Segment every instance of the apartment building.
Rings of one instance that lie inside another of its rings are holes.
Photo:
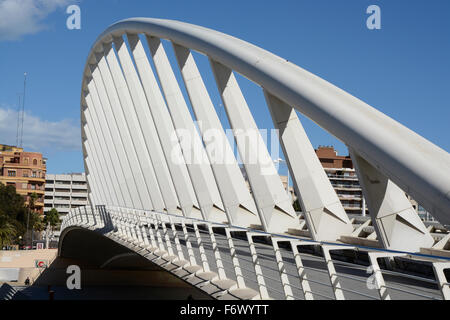
[[[368,209],[364,198],[362,194],[362,190],[350,156],[340,156],[334,148],[333,146],[319,146],[316,153],[330,181],[343,205],[346,212],[356,214],[368,214]],[[411,202],[412,206],[423,220],[428,221],[433,220],[433,217],[421,206],[416,201],[406,194],[407,198]]]
[[[316,153],[323,167],[345,210],[349,214],[360,214],[364,215],[368,213],[365,200],[362,194],[362,190],[350,156],[340,156],[333,146],[319,146]]]
[[[0,144],[0,183],[13,186],[16,188],[16,192],[24,197],[26,203],[27,205],[32,194],[36,193],[38,197],[35,202],[35,209],[42,214],[44,206],[45,179],[46,173],[46,158],[43,157],[41,153],[35,152],[27,152],[22,148]]]
[[[88,205],[88,192],[87,188],[86,177],[84,173],[73,173],[71,174],[48,174],[46,178],[44,208],[44,212],[48,212],[53,208],[57,209],[61,217],[68,213],[71,209]]]

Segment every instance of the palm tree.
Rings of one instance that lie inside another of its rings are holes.
[[[29,202],[28,205],[27,227],[27,233],[28,241],[26,242],[30,243],[30,240],[32,243],[32,240],[33,239],[30,239],[29,229],[30,219],[30,212],[32,216],[32,218],[34,217],[35,209],[35,203],[38,197],[38,196],[34,191],[30,196]],[[35,221],[33,218],[31,234],[31,238],[32,238],[32,235],[35,223]],[[32,244],[31,242],[31,246],[32,246]]]
[[[47,212],[44,218],[44,224],[47,225],[51,225],[49,226],[53,229],[52,230],[60,223],[59,212],[54,208],[51,209],[51,210]]]
[[[11,244],[12,240],[16,235],[16,231],[14,225],[9,222],[6,216],[1,216],[0,214],[0,248],[4,246],[5,245]]]

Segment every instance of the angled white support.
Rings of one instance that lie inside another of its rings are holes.
[[[199,123],[199,127],[217,184],[230,224],[236,226],[247,227],[260,224],[255,203],[251,196],[224,131],[203,81],[202,77],[198,69],[193,56],[188,48],[173,44],[174,50],[183,78],[195,116]]]
[[[185,163],[173,161],[172,156],[173,151],[179,149],[178,139],[172,139],[175,129],[171,120],[169,112],[147,57],[142,43],[137,35],[128,35],[128,39],[147,100],[152,117],[159,136],[160,141],[171,178],[173,182],[180,206],[184,216],[189,217],[201,218],[199,207],[187,168]]]
[[[98,203],[97,196],[96,194],[95,196],[95,190],[97,189],[90,187],[88,184],[88,205],[91,206],[95,205],[95,203]],[[86,176],[87,178],[88,174],[91,179],[92,177],[92,175],[90,175],[88,165],[86,161],[87,157],[86,157],[84,162],[85,166],[85,170]]]
[[[90,178],[94,178],[95,179],[91,173],[87,163],[87,159],[91,156],[89,156],[85,147],[85,142],[87,139],[86,135],[83,129],[86,122],[83,112],[87,107],[85,102],[83,98],[82,101],[84,102],[84,106],[82,106],[81,121],[82,130],[81,131],[81,137],[82,145],[83,159],[85,170],[86,177],[89,175]],[[94,204],[97,200],[98,196],[94,194],[97,190],[95,186],[97,185],[96,182],[92,182],[93,186],[91,188],[89,180],[87,180],[87,185],[88,201],[90,205]]]
[[[355,150],[365,159],[402,189],[406,191],[443,224],[449,223],[450,194],[448,184],[450,173],[450,154],[363,102],[317,76],[269,52],[249,43],[213,30],[181,22],[161,19],[134,18],[121,21],[112,25],[99,36],[90,53],[84,70],[88,70],[91,59],[99,45],[110,40],[112,35],[119,35],[127,32],[144,34],[168,40],[204,54],[259,85],[299,111]]]
[[[93,173],[91,177],[92,180],[90,188],[94,191],[93,195],[92,195],[94,204],[95,203],[106,203],[104,199],[105,199],[103,194],[102,196],[102,188],[99,188],[98,178]],[[85,163],[88,170],[87,171],[91,170],[92,167],[92,171],[96,171],[96,168],[94,164],[93,166],[88,156],[85,160]],[[88,148],[86,148],[87,152]],[[93,192],[89,193],[92,194],[92,193]]]
[[[138,126],[137,129],[142,133],[146,149],[151,161],[152,166],[164,203],[167,212],[173,214],[178,212],[178,202],[172,181],[158,136],[145,94],[129,53],[126,45],[122,37],[113,37],[114,43],[128,88],[131,96],[138,123],[134,124]],[[151,201],[155,204],[155,199]]]
[[[421,247],[428,248],[433,245],[434,241],[425,226],[407,198],[404,192],[394,183],[378,170],[361,157],[351,148],[349,148],[350,154],[354,164],[369,210],[370,215],[379,240],[384,248],[412,252],[419,252]]]
[[[94,193],[95,187],[94,189],[88,184],[87,183],[88,199],[88,205],[92,207],[97,201],[97,197]],[[89,157],[85,157],[84,163],[85,167],[85,171],[86,177],[92,177],[92,176],[89,171],[89,169],[87,165],[86,160]],[[83,146],[83,148],[83,153],[85,150]],[[87,181],[89,181],[88,179]],[[66,221],[65,219],[64,221]]]
[[[123,203],[123,199],[120,194],[118,196],[118,184],[116,180],[115,184],[111,179],[115,176],[111,171],[112,167],[110,168],[104,165],[106,163],[104,150],[103,143],[100,143],[97,133],[97,128],[94,127],[92,131],[89,126],[83,124],[83,129],[86,136],[90,145],[92,145],[97,150],[94,155],[94,159],[96,170],[100,170],[96,172],[100,177],[101,181],[97,180],[97,181],[102,183],[103,188],[108,191],[109,195],[110,203],[119,206]],[[90,123],[92,120],[89,108],[86,108],[83,114]],[[87,154],[92,155],[92,152]]]
[[[160,39],[152,37],[147,37],[147,39],[152,56],[165,99],[176,131],[175,133],[178,137],[191,179],[204,220],[222,223],[227,221],[223,205],[209,161],[197,131],[195,127],[182,93],[174,74]]]
[[[106,89],[111,100],[112,111],[116,120],[127,155],[130,162],[135,183],[143,206],[141,209],[152,209],[160,211],[164,209],[164,203],[156,180],[155,175],[150,158],[135,111],[128,87],[114,51],[109,43],[104,44],[104,57],[98,63],[101,75],[105,84]]]
[[[266,232],[281,233],[287,232],[290,228],[294,229],[299,227],[299,223],[289,198],[285,191],[275,167],[259,132],[256,124],[243,95],[231,69],[221,64],[210,59],[211,64],[218,88],[222,98],[237,144],[240,155],[245,167],[253,193],[254,198],[258,209],[260,219]],[[247,140],[250,136],[253,140],[250,144]]]
[[[108,188],[104,183],[103,176],[98,168],[98,163],[95,156],[89,144],[94,142],[88,139],[83,142],[83,146],[90,156],[85,159],[86,163],[88,167],[91,171],[93,176],[91,176],[94,180],[91,187],[95,190],[95,192],[98,197],[96,204],[107,203],[112,201]],[[89,137],[89,135],[86,131],[86,136]]]
[[[88,106],[83,113],[83,116],[87,114],[86,111],[89,109],[90,124],[94,129],[97,134],[98,141],[100,148],[101,154],[103,157],[104,165],[105,163],[109,174],[107,178],[113,186],[118,198],[119,202],[123,204],[123,207],[130,206],[133,204],[131,197],[128,190],[125,177],[121,171],[118,156],[114,151],[114,147],[108,128],[107,124],[102,126],[99,125],[98,115],[102,116],[104,120],[103,112],[95,109],[99,106],[94,104],[93,100],[90,93],[85,92],[83,95],[82,101]],[[84,132],[84,126],[81,131]]]
[[[93,110],[96,112],[97,124],[102,129],[104,137],[108,147],[110,157],[115,160],[114,163],[114,168],[119,176],[122,185],[125,184],[127,188],[121,188],[123,193],[124,197],[128,197],[127,202],[127,207],[142,207],[141,203],[126,154],[113,113],[112,114],[110,103],[100,74],[96,71],[94,79],[94,74],[92,74],[93,80],[88,85],[89,91],[91,95],[94,106]],[[93,70],[97,67],[91,65],[89,69]],[[99,98],[99,93],[101,94],[102,98]]]
[[[264,90],[265,98],[270,111],[275,128],[279,130],[279,136],[282,148],[294,183],[294,187],[303,211],[305,215],[312,238],[318,241],[336,241],[343,235],[350,235],[353,230],[353,227],[317,156],[297,115],[295,109],[276,97]]]

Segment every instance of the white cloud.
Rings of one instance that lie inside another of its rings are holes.
[[[57,9],[66,7],[69,4],[74,2],[74,0],[0,0],[0,41],[5,40],[16,40],[25,35],[38,33],[46,28],[44,21],[47,16]]]
[[[25,112],[23,128],[23,147],[28,151],[34,151],[46,153],[46,151],[81,151],[81,137],[80,128],[76,121],[68,119],[53,122],[39,118],[29,113]],[[0,107],[0,144],[16,145],[17,111],[10,108]]]

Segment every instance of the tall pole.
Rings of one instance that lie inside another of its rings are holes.
[[[22,108],[22,120],[21,125],[20,142],[20,147],[24,146],[23,145],[23,132],[24,116],[25,98],[26,88],[26,84],[27,74],[25,71],[24,76],[24,87],[23,91]]]
[[[17,114],[17,119],[16,136],[16,144],[15,144],[18,148],[19,144],[19,130],[20,126],[21,110],[21,95],[22,94],[18,93],[18,97]]]

